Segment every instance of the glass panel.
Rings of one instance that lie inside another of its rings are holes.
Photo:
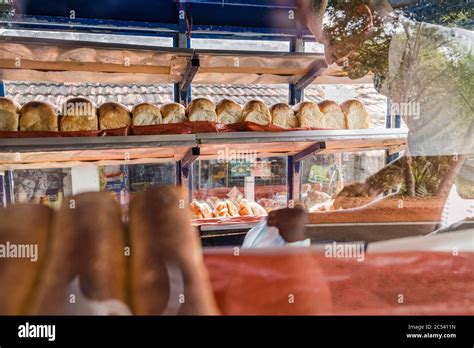
[[[269,158],[260,158],[254,161],[238,160],[225,161],[215,160],[204,160],[198,161],[193,164],[193,200],[207,203],[210,209],[214,211],[218,203],[229,200],[238,208],[243,198],[258,204],[267,212],[286,207],[288,198],[287,185],[287,157],[271,157]],[[254,212],[253,215],[262,215]]]
[[[324,207],[324,203],[329,201],[347,185],[358,182],[364,182],[370,175],[374,174],[384,167],[385,163],[385,151],[372,151],[356,153],[343,153],[319,155],[315,155],[306,159],[302,163],[300,192],[301,194],[301,199],[306,208],[311,211],[318,210]]]

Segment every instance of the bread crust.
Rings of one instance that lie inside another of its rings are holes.
[[[20,131],[58,131],[58,117],[56,112],[54,108],[51,104],[44,102],[36,101],[32,101],[27,103],[21,108],[20,113],[20,118],[19,123],[20,127]]]
[[[218,122],[218,118],[216,112],[216,105],[210,100],[206,98],[196,98],[188,105],[187,112],[189,121],[203,121]]]
[[[332,129],[347,129],[345,117],[339,105],[335,102],[330,100],[326,100],[318,104],[321,111],[324,115],[324,120],[325,128]]]
[[[306,102],[301,102],[295,105],[293,109],[299,122],[299,126],[302,127],[321,128],[325,128],[324,117],[323,113],[320,110],[317,104],[309,101],[304,101]]]
[[[68,99],[62,106],[62,115],[60,119],[60,131],[89,131],[98,130],[98,124],[97,109],[93,102],[86,98],[80,97]]]
[[[259,100],[252,100],[247,102],[244,107],[242,113],[245,121],[251,122],[263,125],[267,125],[271,123],[272,119],[269,109],[266,104]]]
[[[185,107],[181,104],[173,102],[171,103],[163,104],[160,110],[162,115],[162,121],[164,124],[175,123],[185,122],[189,121],[186,115],[186,111]]]
[[[223,99],[217,104],[216,108],[217,118],[219,123],[226,124],[231,124],[245,121],[242,115],[242,106],[237,103],[231,100],[227,99]]]
[[[20,110],[20,105],[11,99],[3,97],[0,97],[0,131],[18,131],[19,126]]]
[[[271,106],[270,111],[272,118],[272,124],[285,128],[298,128],[299,124],[298,120],[292,108],[288,105],[284,103],[278,103]]]
[[[352,99],[345,102],[340,105],[342,111],[345,117],[346,125],[348,129],[368,129],[371,127],[371,123],[370,116],[364,104],[357,100]]]
[[[145,103],[141,103],[134,106],[132,110],[132,124],[135,126],[156,125],[162,123],[162,115],[159,107],[151,103]]]
[[[125,106],[119,103],[113,102],[106,102],[101,105],[98,110],[99,116],[99,125],[101,130],[109,129],[113,129],[125,127],[131,125],[131,118],[129,109]]]

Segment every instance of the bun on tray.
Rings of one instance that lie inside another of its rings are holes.
[[[0,97],[0,131],[18,131],[19,126],[20,110],[20,106],[14,101],[8,98]]]
[[[62,116],[60,120],[60,131],[85,131],[98,130],[98,123],[97,110],[94,104],[89,99],[81,97],[68,99],[62,106]]]
[[[188,112],[188,117],[189,121],[204,121],[217,122],[218,118],[216,112],[216,105],[210,100],[206,98],[198,98],[193,100],[189,105],[187,110]]]
[[[340,105],[345,118],[346,125],[348,129],[369,129],[371,125],[369,113],[367,111],[364,104],[357,100],[348,100]]]
[[[121,104],[113,102],[106,102],[100,106],[98,110],[99,114],[99,124],[101,130],[109,129],[113,129],[125,127],[131,125],[131,120],[130,113],[127,107]]]
[[[217,105],[216,110],[218,122],[224,124],[230,124],[242,122],[244,121],[242,114],[242,107],[234,101],[227,99],[222,99]]]
[[[185,122],[189,120],[188,119],[186,115],[186,111],[185,107],[181,104],[173,102],[171,103],[163,104],[160,110],[162,115],[162,121],[164,124],[175,123]]]
[[[153,104],[149,103],[141,103],[134,106],[132,110],[132,124],[135,126],[156,125],[162,123],[162,115],[159,107]]]
[[[278,103],[271,106],[270,111],[272,119],[272,123],[283,128],[298,128],[299,124],[298,120],[292,108],[288,105],[284,103]]]
[[[56,112],[54,108],[51,104],[45,102],[35,101],[26,103],[21,109],[20,112],[20,122],[19,120],[20,131],[58,131],[58,117]]]
[[[243,116],[245,121],[253,122],[262,125],[268,125],[271,123],[272,119],[270,112],[266,104],[261,101],[257,100],[252,100],[245,104],[243,111]]]
[[[324,121],[324,116],[320,110],[317,104],[307,101],[306,102],[302,102],[295,105],[293,109],[299,122],[299,126],[302,127],[321,128],[325,128]]]
[[[324,122],[325,128],[332,129],[346,129],[346,123],[344,115],[340,107],[337,103],[333,101],[328,100],[322,102],[318,104],[321,111],[324,115]]]

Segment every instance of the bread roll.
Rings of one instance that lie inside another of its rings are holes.
[[[19,204],[0,209],[0,315],[30,315],[30,305],[34,300],[35,288],[45,261],[48,244],[49,231],[52,217],[52,210],[46,206],[29,204]],[[24,254],[22,258],[14,257],[12,253],[16,249],[16,257],[21,249]],[[36,261],[34,256],[36,252]],[[35,245],[37,248],[35,253]]]
[[[294,106],[293,109],[299,122],[299,126],[301,127],[324,128],[324,117],[317,104],[310,102],[301,102]]]
[[[62,116],[60,120],[60,131],[83,131],[98,130],[98,124],[97,111],[95,105],[89,100],[85,98],[73,98],[68,100],[63,104],[62,111]]]
[[[224,202],[226,202],[227,208],[230,215],[231,216],[239,216],[238,210],[234,203],[230,200],[228,199]]]
[[[290,106],[286,104],[282,103],[276,103],[270,108],[270,112],[272,117],[272,124],[285,128],[295,128],[299,127],[299,123],[297,118],[294,112]]]
[[[250,202],[249,205],[252,210],[253,215],[257,216],[261,216],[268,215],[265,209],[259,204],[255,202]]]
[[[228,204],[224,201],[217,203],[214,209],[213,213],[215,217],[229,217],[231,216],[228,209],[227,205]]]
[[[10,99],[2,97],[0,97],[0,131],[18,131],[19,123],[20,111],[20,107],[17,103]]]
[[[245,105],[243,109],[243,117],[245,121],[253,122],[258,124],[265,125],[270,124],[272,120],[270,112],[266,104],[260,101],[256,100],[252,100]]]
[[[346,129],[346,124],[344,115],[341,109],[338,104],[333,101],[327,100],[319,103],[319,107],[321,111],[324,115],[324,122],[325,128],[332,129]]]
[[[204,217],[201,211],[200,204],[200,203],[196,201],[192,201],[190,205],[191,210],[195,219],[201,219]]]
[[[33,101],[23,105],[20,111],[20,131],[58,131],[58,117],[56,112],[51,104],[43,102]]]
[[[110,192],[93,192],[80,194],[69,198],[54,215],[47,261],[44,268],[43,275],[38,284],[38,298],[37,305],[33,307],[32,314],[95,314],[88,313],[79,299],[84,298],[89,301],[113,301],[125,306],[127,302],[127,279],[126,275],[128,259],[125,248],[125,229],[121,217],[121,209]],[[73,291],[77,301],[70,303],[71,285],[75,283],[79,286]],[[114,308],[108,308],[113,311],[101,314],[117,314]]]
[[[200,205],[201,212],[204,218],[210,218],[214,217],[211,209],[207,203],[205,202],[201,202]]]
[[[161,108],[162,120],[164,124],[173,123],[177,123],[189,121],[186,115],[186,111],[184,106],[182,104],[176,103],[167,103],[169,104],[164,104]]]
[[[118,103],[112,102],[108,102],[101,105],[98,110],[99,114],[99,124],[101,130],[109,129],[113,129],[125,127],[131,125],[131,119],[129,110],[125,106]]]
[[[222,99],[217,105],[216,110],[218,122],[224,124],[231,124],[245,121],[242,115],[242,107],[234,101],[227,99]]]
[[[132,124],[135,126],[156,125],[162,123],[162,117],[161,113],[160,108],[153,104],[149,103],[140,103],[142,104],[135,105],[132,110]]]
[[[131,249],[132,251],[130,260],[131,282],[130,294],[133,312],[137,315],[169,315],[173,314],[196,315],[209,315],[218,314],[217,308],[207,272],[203,262],[202,252],[198,233],[191,225],[191,214],[189,209],[183,207],[182,202],[186,202],[186,194],[181,187],[163,186],[150,188],[138,194],[130,203],[129,229]]]
[[[246,199],[242,199],[239,203],[239,209],[238,211],[240,216],[252,216],[254,215],[252,209],[248,200]]]
[[[216,111],[216,106],[211,100],[204,98],[197,98],[190,103],[188,107],[188,117],[189,121],[203,121],[218,122]]]
[[[369,114],[366,109],[364,104],[357,100],[349,100],[341,104],[341,109],[344,114],[346,123],[346,127],[349,129],[368,129],[371,127]]]

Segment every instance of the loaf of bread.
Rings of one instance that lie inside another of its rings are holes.
[[[12,100],[8,98],[0,97],[0,131],[18,131],[20,114],[20,107],[17,103]]]
[[[346,125],[348,129],[368,129],[371,127],[369,114],[366,109],[364,104],[357,100],[348,100],[340,105],[340,106],[345,117]]]
[[[162,120],[164,124],[175,123],[185,122],[189,120],[188,119],[186,115],[186,111],[185,107],[181,104],[177,103],[166,103],[168,104],[164,104],[161,108]]]
[[[257,100],[251,100],[244,106],[243,111],[243,117],[245,121],[251,122],[263,125],[267,125],[271,123],[272,119],[269,109],[266,104],[261,101]]]
[[[333,101],[328,100],[322,102],[318,104],[321,111],[324,115],[324,128],[333,129],[346,129],[346,123],[344,115],[340,107],[337,103]]]
[[[245,121],[242,116],[242,107],[234,101],[227,99],[222,99],[217,105],[216,110],[218,122],[224,124],[230,124],[237,123]]]
[[[197,231],[191,226],[191,211],[187,208],[183,208],[183,202],[187,201],[183,188],[170,186],[158,186],[139,193],[131,202],[129,218],[129,232],[131,249],[130,266],[130,295],[133,313],[137,315],[212,315],[218,312],[207,271],[204,265],[199,236]]]
[[[113,129],[125,127],[131,125],[131,120],[130,113],[127,107],[121,104],[113,102],[106,102],[100,106],[98,110],[99,114],[99,124],[101,130],[109,129]]]
[[[153,104],[149,103],[141,103],[134,106],[132,110],[132,124],[135,126],[156,125],[162,123],[162,117],[161,112],[159,107]]]
[[[95,106],[89,99],[78,97],[80,98],[72,98],[67,100],[62,107],[62,116],[60,120],[60,131],[89,131],[98,129],[98,124],[97,111]]]
[[[216,112],[216,105],[210,100],[206,98],[198,98],[193,100],[189,105],[187,110],[188,116],[189,121],[204,121],[217,122],[218,120]]]
[[[296,104],[293,108],[299,123],[300,127],[324,128],[324,116],[320,110],[317,104],[307,101]]]
[[[29,315],[31,303],[35,301],[35,293],[37,281],[41,278],[41,273],[48,248],[49,231],[52,217],[52,210],[46,206],[29,204],[19,204],[0,209],[0,243],[2,247],[0,261],[0,315]],[[19,258],[19,252],[23,253],[23,257]]]
[[[34,101],[26,103],[21,109],[20,112],[20,131],[58,131],[58,117],[56,112],[54,108],[51,104],[43,102]]]
[[[37,291],[37,304],[33,307],[32,314],[46,315],[53,314],[101,314],[106,315],[125,314],[127,302],[127,262],[129,255],[134,253],[133,249],[127,253],[125,240],[126,232],[121,217],[121,209],[110,192],[93,192],[80,194],[69,198],[54,215],[51,233],[49,239],[49,250],[42,277],[39,281]],[[99,312],[90,313],[91,308],[87,305],[87,301],[103,301],[108,303],[108,307],[99,306]],[[70,302],[71,292],[75,297],[75,302]]]
[[[282,103],[278,103],[271,106],[270,111],[272,118],[272,124],[285,128],[295,128],[299,127],[299,123],[297,118],[293,110],[289,105]]]

